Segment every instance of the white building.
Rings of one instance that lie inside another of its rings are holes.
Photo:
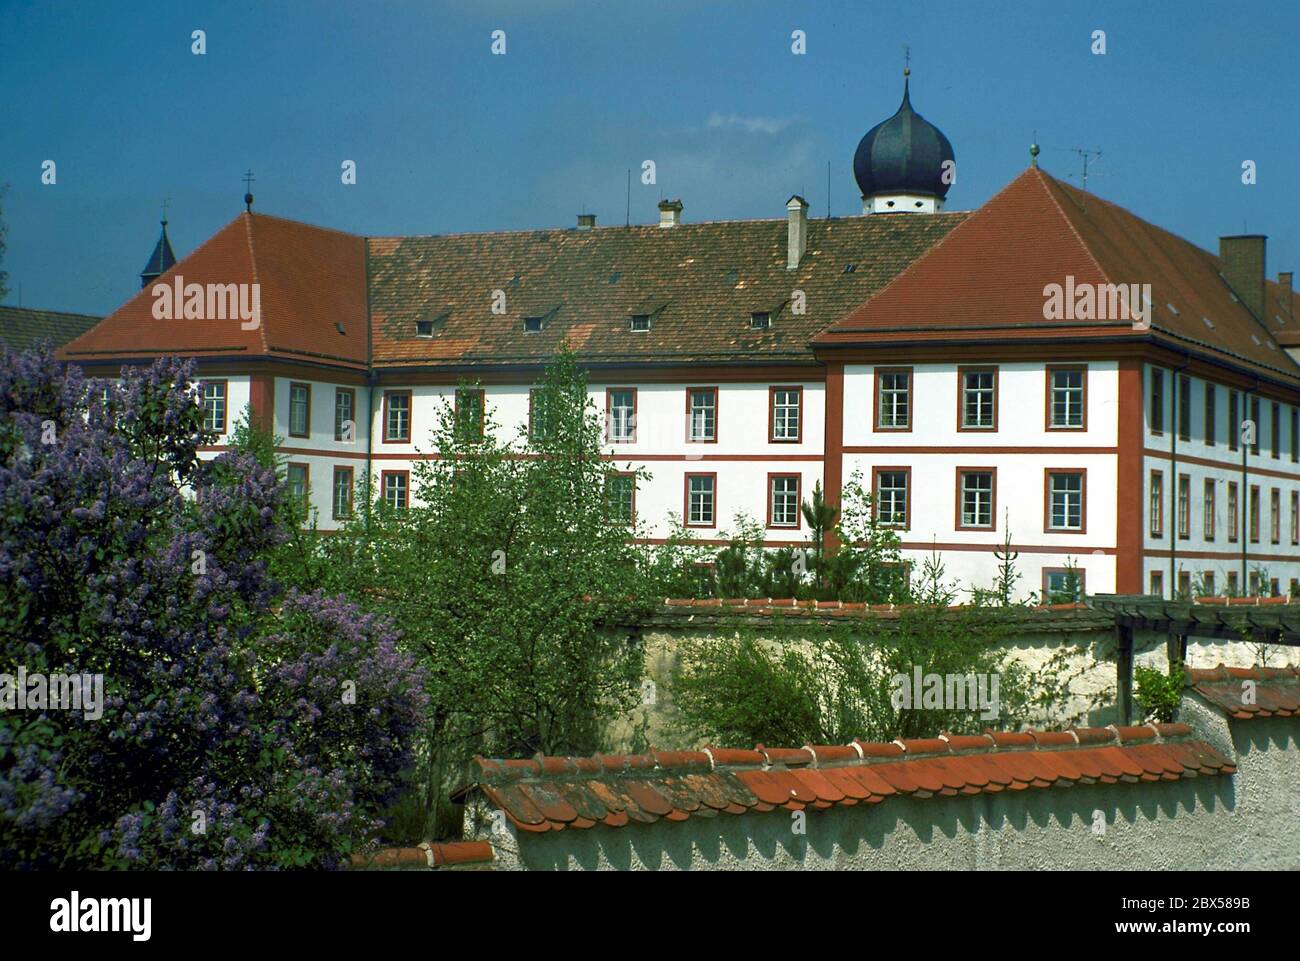
[[[1031,167],[976,212],[943,212],[955,158],[946,137],[912,111],[906,90],[900,111],[865,135],[854,159],[865,215],[816,221],[800,197],[789,198],[784,219],[689,224],[680,201],[664,201],[657,225],[599,228],[587,214],[571,229],[393,238],[360,237],[246,211],[175,265],[151,263],[142,291],[61,353],[95,375],[171,353],[198,358],[211,425],[226,434],[245,404],[283,437],[292,483],[301,487],[327,530],[352,510],[352,496],[368,473],[393,504],[409,503],[412,463],[435,455],[429,436],[442,402],[486,412],[510,434],[531,416],[530,392],[547,360],[567,344],[588,371],[592,402],[607,413],[608,456],[614,464],[654,475],[625,493],[652,541],[668,534],[670,513],[718,544],[739,512],[763,522],[769,546],[805,544],[809,535],[797,506],[820,482],[832,503],[855,471],[871,486],[879,509],[898,526],[910,562],[938,549],[952,578],[987,586],[1009,530],[1028,592],[1060,586],[1066,565],[1078,566],[1087,592],[1285,591],[1300,582],[1300,367],[1287,348],[1300,348],[1291,274],[1265,281],[1264,237],[1224,237],[1218,257]],[[261,314],[252,322],[204,301],[187,319],[158,320],[154,282],[164,286],[259,285]],[[1237,439],[1241,420],[1255,421],[1257,447],[1244,454]]]

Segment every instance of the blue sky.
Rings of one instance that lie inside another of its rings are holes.
[[[421,234],[571,226],[584,207],[603,224],[624,222],[626,169],[633,168],[631,219],[650,223],[661,196],[681,197],[686,221],[783,216],[786,197],[802,192],[818,217],[827,211],[827,161],[831,164],[830,210],[838,217],[861,211],[850,163],[858,139],[899,105],[903,44],[911,45],[913,106],[951,138],[959,166],[949,208],[975,208],[1024,168],[1036,129],[1044,168],[1078,184],[1081,161],[1069,148],[1102,149],[1088,188],[1205,247],[1216,250],[1218,235],[1245,231],[1269,234],[1268,273],[1300,267],[1300,127],[1297,123],[1296,4],[1275,3],[1029,2],[601,0],[278,0],[274,2],[0,2],[0,182],[11,185],[4,203],[12,303],[55,309],[108,313],[130,295],[156,238],[160,202],[170,197],[170,231],[178,256],[186,254],[242,210],[243,172],[252,167],[257,210],[368,235]],[[645,158],[656,161],[658,184],[642,186],[637,172]],[[1257,162],[1258,184],[1241,184],[1241,161]],[[41,163],[56,160],[58,184],[41,185]],[[494,29],[506,30],[506,56],[489,52]],[[357,185],[340,183],[342,161],[357,162]],[[206,30],[207,55],[190,53],[194,29]],[[790,53],[794,29],[806,31],[807,54]],[[1106,55],[1090,52],[1095,29],[1106,30]]]

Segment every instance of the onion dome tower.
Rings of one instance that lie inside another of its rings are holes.
[[[892,212],[932,213],[942,209],[945,197],[955,179],[955,158],[951,143],[941,131],[914,111],[910,103],[909,82],[910,69],[904,69],[904,92],[901,105],[893,116],[871,129],[860,141],[854,157],[854,175],[862,193],[864,214]]]

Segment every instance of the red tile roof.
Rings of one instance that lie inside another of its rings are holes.
[[[1265,667],[1229,668],[1221,664],[1214,669],[1189,669],[1188,674],[1188,686],[1210,703],[1235,719],[1244,719],[1278,717],[1300,717],[1300,667],[1270,668]],[[1246,688],[1243,681],[1254,682],[1253,703],[1244,703]]]
[[[110,316],[60,349],[60,357],[84,363],[174,354],[185,356],[272,356],[300,360],[319,360],[361,368],[367,363],[367,326],[365,243],[361,237],[246,211],[160,277],[156,284],[170,284],[178,275],[188,284],[260,284],[261,322],[259,329],[243,330],[239,319],[155,319],[152,286],[143,288]]]
[[[954,796],[1097,783],[1157,781],[1236,773],[1233,762],[1202,741],[1190,738],[1191,728],[1182,724],[1160,724],[1144,727],[1116,727],[1058,732],[995,733],[893,742],[777,749],[760,746],[751,751],[719,748],[640,755],[502,761],[476,758],[477,778],[454,795],[461,801],[476,790],[506,814],[518,829],[531,833],[687,819],[732,814],[881,803],[895,796]]]
[[[416,847],[384,848],[372,854],[357,854],[351,858],[352,869],[380,869],[429,868],[471,866],[484,867],[493,862],[494,856],[490,843],[483,841],[469,842],[423,843]]]
[[[1233,294],[1221,276],[1217,257],[1113,204],[1057,180],[1036,167],[1028,169],[937,243],[875,296],[814,338],[815,347],[923,342],[949,343],[961,335],[987,340],[1090,338],[1140,339],[1148,335],[1128,321],[1045,320],[1043,287],[1074,277],[1074,284],[1151,284],[1151,334],[1167,343],[1198,348],[1300,384],[1300,368],[1277,343],[1272,331],[1287,329],[1298,321],[1257,319]],[[1269,283],[1269,309],[1281,316],[1281,287]]]
[[[656,225],[373,239],[369,241],[375,367],[533,364],[546,360],[564,343],[589,363],[682,362],[812,363],[811,336],[868,298],[970,214],[955,212],[924,216],[889,215],[808,221],[807,249],[797,269],[787,270],[787,219],[682,224],[665,230]],[[650,314],[649,331],[629,330],[631,314]],[[770,328],[751,329],[752,312],[769,312]],[[490,311],[494,289],[505,293],[505,315]],[[435,321],[436,334],[417,337],[416,321]],[[524,317],[543,317],[540,332],[524,332]],[[791,304],[795,289],[803,292],[802,311]]]

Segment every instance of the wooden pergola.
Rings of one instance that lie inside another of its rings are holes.
[[[1168,600],[1148,595],[1097,594],[1085,598],[1089,608],[1113,616],[1116,628],[1117,710],[1123,723],[1130,723],[1132,714],[1134,633],[1143,630],[1165,635],[1169,660],[1185,663],[1188,636],[1249,641],[1300,648],[1300,603],[1292,603],[1289,597],[1201,598],[1194,601]]]

